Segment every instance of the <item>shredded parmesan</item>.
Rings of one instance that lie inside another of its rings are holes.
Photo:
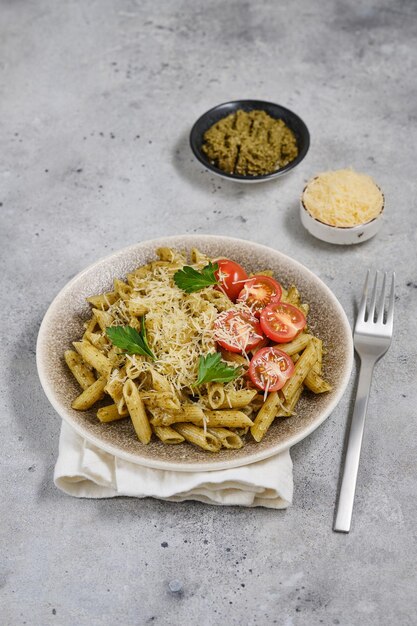
[[[364,224],[374,219],[381,213],[384,203],[384,196],[370,176],[356,172],[352,168],[333,171],[325,172],[310,180],[303,193],[302,200],[304,206],[312,217],[326,224],[339,227],[351,227]]]
[[[143,275],[133,278],[132,290],[130,299],[147,309],[146,320],[146,328],[149,345],[156,357],[155,363],[143,362],[141,366],[144,372],[154,370],[166,378],[171,387],[178,392],[190,389],[197,377],[198,364],[200,355],[215,351],[215,344],[213,336],[213,325],[219,311],[210,299],[211,287],[196,293],[187,294],[176,286],[172,279],[174,266],[156,265]],[[131,319],[126,305],[121,299],[108,308],[117,323],[124,324]]]

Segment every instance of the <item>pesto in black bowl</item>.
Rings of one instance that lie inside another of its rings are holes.
[[[310,141],[308,129],[303,121],[293,112],[280,105],[258,100],[239,100],[221,104],[204,113],[195,123],[190,133],[190,145],[195,156],[206,168],[222,177],[240,182],[260,182],[277,178],[288,172],[301,162],[307,153]],[[220,168],[216,163],[210,160],[203,148],[205,141],[205,133],[221,120],[239,111],[249,112],[256,111],[262,111],[272,118],[278,120],[282,120],[294,135],[297,143],[297,154],[294,159],[270,173],[255,175],[232,173]]]

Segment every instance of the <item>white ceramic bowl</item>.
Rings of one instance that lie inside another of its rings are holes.
[[[309,270],[296,261],[277,251],[255,243],[227,237],[199,235],[179,235],[139,243],[119,251],[87,268],[70,281],[55,298],[45,316],[39,332],[37,346],[37,363],[40,380],[47,396],[59,415],[71,425],[79,434],[104,450],[129,461],[155,468],[180,471],[206,471],[241,466],[267,458],[290,447],[307,436],[327,418],[339,402],[349,380],[353,358],[351,330],[343,309],[328,287]],[[317,395],[304,393],[297,406],[297,413],[289,418],[276,421],[259,444],[250,439],[241,450],[223,450],[216,454],[208,453],[188,444],[168,446],[154,440],[148,445],[141,444],[136,437],[131,421],[127,419],[107,424],[100,423],[94,410],[83,412],[73,410],[70,403],[80,392],[64,361],[63,352],[83,334],[83,323],[89,316],[90,307],[84,298],[111,289],[114,277],[123,278],[135,268],[156,258],[155,248],[166,246],[187,250],[197,247],[213,258],[226,256],[242,264],[250,272],[270,267],[285,286],[295,282],[306,302],[310,303],[309,324],[315,334],[322,338],[329,352],[325,360],[325,377],[333,387],[331,392]]]
[[[300,212],[301,222],[308,232],[317,238],[328,243],[343,245],[349,245],[361,243],[373,237],[380,229],[382,225],[383,206],[379,215],[375,218],[367,223],[352,227],[337,227],[322,222],[313,217],[306,208],[301,197],[300,204]]]

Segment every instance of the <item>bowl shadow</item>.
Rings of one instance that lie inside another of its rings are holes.
[[[171,157],[172,164],[181,178],[190,184],[194,187],[202,190],[209,194],[221,191],[223,196],[231,198],[239,198],[246,194],[250,194],[255,197],[265,193],[265,186],[270,185],[281,186],[292,173],[292,169],[279,178],[267,180],[255,183],[242,182],[221,177],[202,165],[194,155],[191,149],[189,139],[189,132],[182,132],[172,150]]]

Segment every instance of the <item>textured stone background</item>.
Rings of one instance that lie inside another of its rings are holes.
[[[416,449],[417,221],[415,195],[417,4],[411,0],[348,2],[204,1],[66,0],[2,1],[0,33],[1,100],[0,125],[1,290],[3,305],[1,357],[2,471],[1,571],[2,623],[41,625],[243,624],[316,625],[409,625],[417,623],[415,585]],[[40,321],[54,295],[75,273],[98,258],[138,240],[182,232],[229,234],[267,244],[297,258],[320,276],[340,299],[351,321],[366,267],[398,270],[396,330],[393,346],[376,368],[363,448],[352,532],[345,536],[331,531],[346,421],[352,398],[353,383],[330,420],[293,450],[295,482],[294,506],[285,512],[208,507],[195,503],[175,505],[152,500],[79,501],[60,494],[52,483],[60,423],[41,390],[35,368],[35,340]],[[301,166],[279,182],[241,187],[209,175],[193,158],[186,142],[190,126],[203,111],[220,102],[241,97],[268,99],[292,108],[308,123],[312,138],[311,150]],[[354,248],[343,249],[318,242],[302,231],[297,212],[297,200],[306,179],[319,170],[351,165],[374,176],[387,194],[385,227],[375,239]],[[168,582],[179,578],[183,590],[172,593]]]

